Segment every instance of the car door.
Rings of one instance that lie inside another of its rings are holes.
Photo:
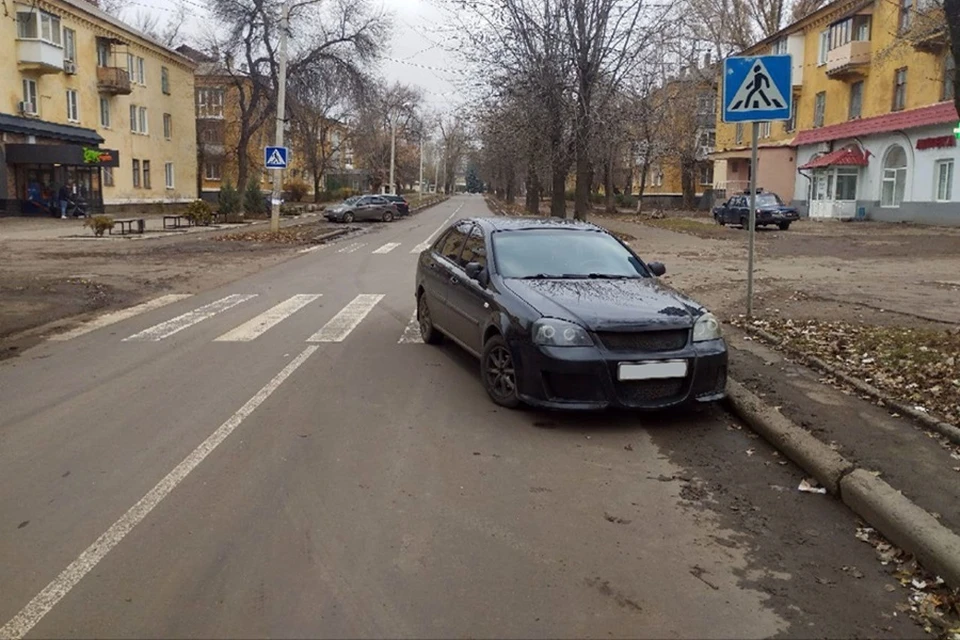
[[[426,257],[424,265],[424,287],[434,324],[446,333],[454,333],[454,323],[448,302],[451,287],[456,277],[457,264],[467,236],[458,224],[440,237]]]
[[[360,199],[357,205],[355,217],[359,220],[370,220],[373,216],[373,211],[375,208],[371,196],[365,196]]]
[[[728,205],[724,213],[724,219],[727,224],[738,224],[740,215],[740,205],[742,200],[742,196],[733,196],[730,200]]]
[[[466,239],[452,276],[448,291],[447,304],[450,314],[451,331],[456,339],[462,343],[465,348],[478,354],[482,351],[482,333],[484,322],[489,313],[491,293],[477,281],[468,277],[465,271],[467,264],[477,263],[485,268],[487,264],[487,253],[483,230],[478,224],[467,224],[458,225],[466,234]]]

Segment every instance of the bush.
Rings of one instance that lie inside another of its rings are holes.
[[[95,215],[86,219],[83,225],[92,229],[96,237],[102,237],[106,231],[112,229],[115,225],[113,217],[108,215],[104,215]]]
[[[235,213],[240,212],[242,208],[242,196],[228,179],[222,187],[219,193],[218,200],[219,212],[229,215]]]
[[[212,220],[212,208],[205,200],[197,199],[189,204],[184,212],[184,216],[193,224],[202,226],[209,225]]]
[[[259,215],[266,213],[266,202],[258,184],[255,180],[250,180],[247,184],[243,197],[243,208],[245,213],[252,216]]]
[[[293,179],[283,183],[283,190],[289,195],[289,199],[295,202],[301,202],[305,196],[309,193],[310,189],[309,185],[301,179]]]
[[[344,187],[335,190],[331,192],[331,199],[335,201],[339,201],[344,200],[357,194],[356,191],[348,187]]]
[[[631,195],[625,194],[617,194],[615,197],[616,203],[618,207],[632,209],[636,209],[637,205],[637,198]]]

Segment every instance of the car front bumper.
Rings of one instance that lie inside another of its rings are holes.
[[[778,224],[784,222],[793,222],[799,220],[799,214],[795,212],[779,212],[761,211],[757,217],[758,224]]]
[[[656,353],[612,352],[600,347],[540,347],[528,342],[515,342],[511,344],[517,370],[518,394],[528,404],[545,408],[594,410],[612,407],[634,409],[659,409],[721,400],[725,397],[728,356],[726,343],[720,339],[690,344],[682,350]],[[686,377],[622,381],[618,379],[618,364],[662,360],[685,360],[688,364]]]

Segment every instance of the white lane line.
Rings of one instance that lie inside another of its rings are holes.
[[[223,342],[247,342],[255,339],[294,313],[321,297],[322,294],[297,294],[241,325],[213,340]]]
[[[361,294],[349,303],[319,330],[308,339],[307,343],[314,343],[321,342],[326,343],[333,342],[338,343],[343,341],[360,323],[384,296],[384,294]]]
[[[257,296],[257,294],[232,294],[226,297],[198,308],[167,321],[146,329],[123,340],[124,341],[160,341],[206,319],[210,318],[233,307]]]
[[[416,309],[414,311],[409,321],[406,326],[403,333],[398,341],[398,344],[422,344],[423,342],[419,328]]]
[[[71,330],[64,333],[51,336],[49,341],[66,341],[96,330],[136,316],[145,312],[162,307],[177,301],[189,298],[191,294],[168,294],[129,308],[106,314],[86,322]]]
[[[400,246],[401,243],[395,242],[385,244],[372,252],[374,254],[386,254],[396,248]]]
[[[446,228],[448,224],[457,214],[463,208],[464,204],[462,204],[425,240],[413,248],[409,253],[420,253],[425,250],[428,249],[435,236],[441,231]]]
[[[165,498],[252,413],[320,347],[308,346],[213,433],[209,436],[70,564],[0,629],[0,639],[21,639],[65,596]]]
[[[343,247],[336,252],[341,253],[352,253],[367,245],[366,243],[354,242]]]
[[[328,246],[330,246],[326,244],[320,244],[302,249],[297,252],[301,254],[311,253],[318,250],[322,249]]]

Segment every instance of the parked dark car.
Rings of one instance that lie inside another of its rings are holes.
[[[376,195],[365,195],[350,197],[343,202],[330,208],[325,211],[325,216],[328,220],[349,223],[355,220],[379,220],[385,222],[390,222],[396,218],[398,214],[396,206],[382,196]]]
[[[756,196],[756,227],[776,225],[782,230],[788,230],[791,223],[799,219],[799,214],[796,208],[787,206],[776,193],[759,190]],[[713,212],[716,222],[721,225],[732,224],[747,229],[749,222],[750,192],[746,190],[744,193],[735,195],[722,204],[714,208]]]
[[[401,195],[396,195],[386,194],[382,196],[395,205],[400,216],[407,216],[410,212],[409,202]]]
[[[610,406],[649,409],[720,400],[725,394],[728,355],[718,320],[700,305],[657,280],[666,270],[659,262],[644,263],[629,247],[597,225],[569,220],[526,218],[476,218],[457,221],[419,256],[415,290],[419,328],[424,342],[434,344],[447,337],[481,360],[481,381],[493,402],[512,409],[522,403],[551,408],[600,409]]]

